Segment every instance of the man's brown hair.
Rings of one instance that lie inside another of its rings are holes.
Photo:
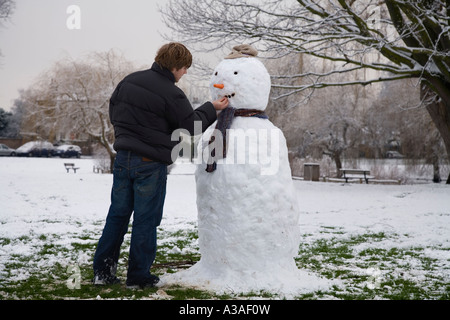
[[[184,67],[189,68],[192,64],[192,55],[190,51],[181,43],[172,42],[162,46],[158,51],[155,61],[160,67],[165,68],[171,71],[174,69],[178,70]]]

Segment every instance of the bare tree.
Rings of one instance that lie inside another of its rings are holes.
[[[353,86],[353,90],[335,90],[338,88],[329,88],[326,90],[328,98],[316,105],[315,111],[316,115],[308,125],[309,129],[308,133],[312,136],[312,143],[322,148],[324,154],[329,156],[334,162],[336,166],[337,177],[341,176],[340,170],[342,167],[342,158],[345,152],[356,151],[361,139],[362,124],[360,111],[365,103],[361,97],[361,88]]]
[[[274,88],[285,89],[285,95],[332,86],[366,85],[379,82],[410,78],[417,78],[428,93],[423,95],[423,101],[445,144],[447,153],[450,159],[450,35],[449,0],[366,0],[356,1],[334,0],[288,0],[284,1],[222,0],[172,0],[162,11],[166,23],[182,41],[204,45],[200,49],[209,50],[223,47],[231,42],[258,42],[258,48],[274,56],[280,56],[291,53],[302,53],[334,62],[334,69],[326,72],[310,72],[274,77]],[[351,80],[345,77],[336,81],[334,76],[340,76],[356,70],[374,70],[373,76],[367,78]],[[289,85],[275,82],[286,78],[305,80]],[[446,183],[450,183],[450,176]]]
[[[12,0],[0,0],[0,26],[2,26],[2,21],[7,21],[14,11],[15,7],[15,2]],[[2,55],[0,50],[0,56]]]
[[[386,156],[386,152],[392,150],[400,151],[409,159],[425,160],[435,168],[433,180],[439,182],[439,164],[446,157],[440,137],[425,108],[420,102],[420,89],[414,79],[406,79],[376,84],[369,87],[356,86],[324,88],[308,99],[308,103],[299,105],[299,96],[293,95],[271,101],[267,110],[272,121],[284,131],[290,151],[292,168],[296,167],[297,159],[307,158],[321,161],[323,153],[333,160],[338,176],[344,159],[361,156],[372,158],[382,158]],[[333,67],[327,59],[322,61],[300,54],[293,54],[280,59],[268,61],[267,65],[270,73],[275,76],[282,74],[306,72],[310,70],[319,70],[325,72]],[[364,74],[360,71],[345,75],[347,80],[364,78]],[[286,85],[296,84],[294,79],[284,79]],[[275,88],[271,92],[276,96],[283,90]]]
[[[394,142],[399,151],[405,155],[407,159],[416,160],[425,160],[425,163],[433,165],[433,182],[440,182],[440,164],[445,158],[445,150],[442,139],[427,110],[420,102],[420,90],[414,80],[401,80],[385,84],[383,90],[377,99],[373,100],[371,107],[367,111],[364,123],[366,141],[370,146],[380,150],[380,154],[382,154],[382,150],[394,146],[384,146],[381,144],[390,141]],[[392,105],[397,105],[397,108],[392,108]]]
[[[0,0],[0,21],[8,19],[14,11],[15,7],[15,2],[12,0]]]
[[[67,59],[58,62],[49,70],[41,75],[37,82],[22,95],[28,106],[26,121],[33,126],[34,131],[39,130],[44,131],[46,135],[52,139],[58,131],[70,132],[74,134],[85,134],[105,148],[110,157],[112,166],[116,154],[113,148],[114,132],[108,116],[109,100],[113,91],[119,82],[128,74],[133,71],[133,65],[113,49],[107,52],[90,54],[86,59],[80,60]]]

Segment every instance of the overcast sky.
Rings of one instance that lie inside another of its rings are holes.
[[[164,6],[167,0],[16,0],[16,9],[9,22],[4,23],[0,28],[0,48],[2,55],[0,59],[0,108],[9,110],[18,94],[18,90],[27,88],[40,73],[51,66],[53,62],[68,55],[74,58],[80,57],[91,51],[106,51],[112,48],[121,50],[127,59],[132,61],[139,65],[149,65],[153,62],[157,49],[166,42],[159,34],[166,31],[156,5]],[[80,8],[80,29],[78,29],[76,17],[74,11],[67,13],[68,8],[73,4]],[[76,28],[71,30],[67,25],[68,20],[71,28]]]

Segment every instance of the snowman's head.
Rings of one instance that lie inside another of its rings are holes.
[[[258,59],[251,55],[241,54],[234,54],[235,57],[229,58],[231,55],[221,62],[215,69],[212,75],[210,85],[211,95],[214,100],[224,96],[228,97],[230,106],[237,109],[250,109],[265,110],[268,102],[271,86],[271,82],[270,77],[266,68]]]

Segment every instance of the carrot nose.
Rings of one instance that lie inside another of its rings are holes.
[[[224,88],[224,84],[214,84],[213,86],[216,88],[223,89]]]

